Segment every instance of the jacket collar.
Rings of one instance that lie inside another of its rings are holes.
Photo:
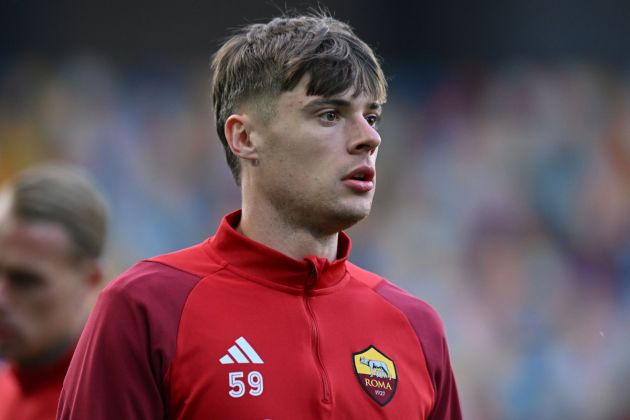
[[[307,291],[314,293],[321,293],[330,292],[344,284],[348,279],[346,264],[351,248],[350,238],[343,232],[339,232],[338,253],[338,258],[332,261],[314,256],[308,256],[301,260],[297,260],[253,240],[243,235],[236,230],[241,218],[241,211],[237,210],[224,217],[215,235],[209,238],[204,245],[209,248],[210,253],[219,257],[227,269],[243,277],[269,286],[283,289],[287,291],[300,293]]]

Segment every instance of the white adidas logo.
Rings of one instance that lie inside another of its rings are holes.
[[[263,364],[264,362],[256,352],[246,340],[243,336],[235,340],[236,344],[230,347],[227,354],[220,358],[220,364],[234,364],[235,362],[239,364],[247,364],[251,363],[258,364]]]

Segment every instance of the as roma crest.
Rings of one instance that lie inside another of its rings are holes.
[[[394,395],[397,385],[397,373],[394,361],[389,358],[383,353],[373,346],[370,346],[364,350],[353,354],[353,363],[355,372],[360,384],[363,389],[374,401],[383,406],[390,402]]]

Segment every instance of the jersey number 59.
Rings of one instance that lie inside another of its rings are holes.
[[[249,390],[246,389],[247,387],[244,381],[244,372],[229,372],[229,384],[230,388],[229,395],[234,398],[239,398],[245,395],[246,392],[253,396],[260,396],[263,392],[264,387],[263,384],[263,378],[261,373],[257,371],[250,372],[247,376],[247,385],[249,386]]]

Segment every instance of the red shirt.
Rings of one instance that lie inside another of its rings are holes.
[[[337,261],[311,257],[297,261],[239,234],[235,229],[240,219],[240,211],[226,216],[216,234],[197,246],[139,263],[108,286],[101,294],[80,340],[65,381],[58,413],[58,419],[290,419],[461,419],[460,408],[442,325],[434,309],[391,283],[348,262],[350,239],[341,232]]]
[[[70,354],[52,365],[30,369],[20,368],[13,365],[6,365],[3,369],[0,365],[0,420],[51,420],[55,419],[59,396],[66,371],[70,362]]]

